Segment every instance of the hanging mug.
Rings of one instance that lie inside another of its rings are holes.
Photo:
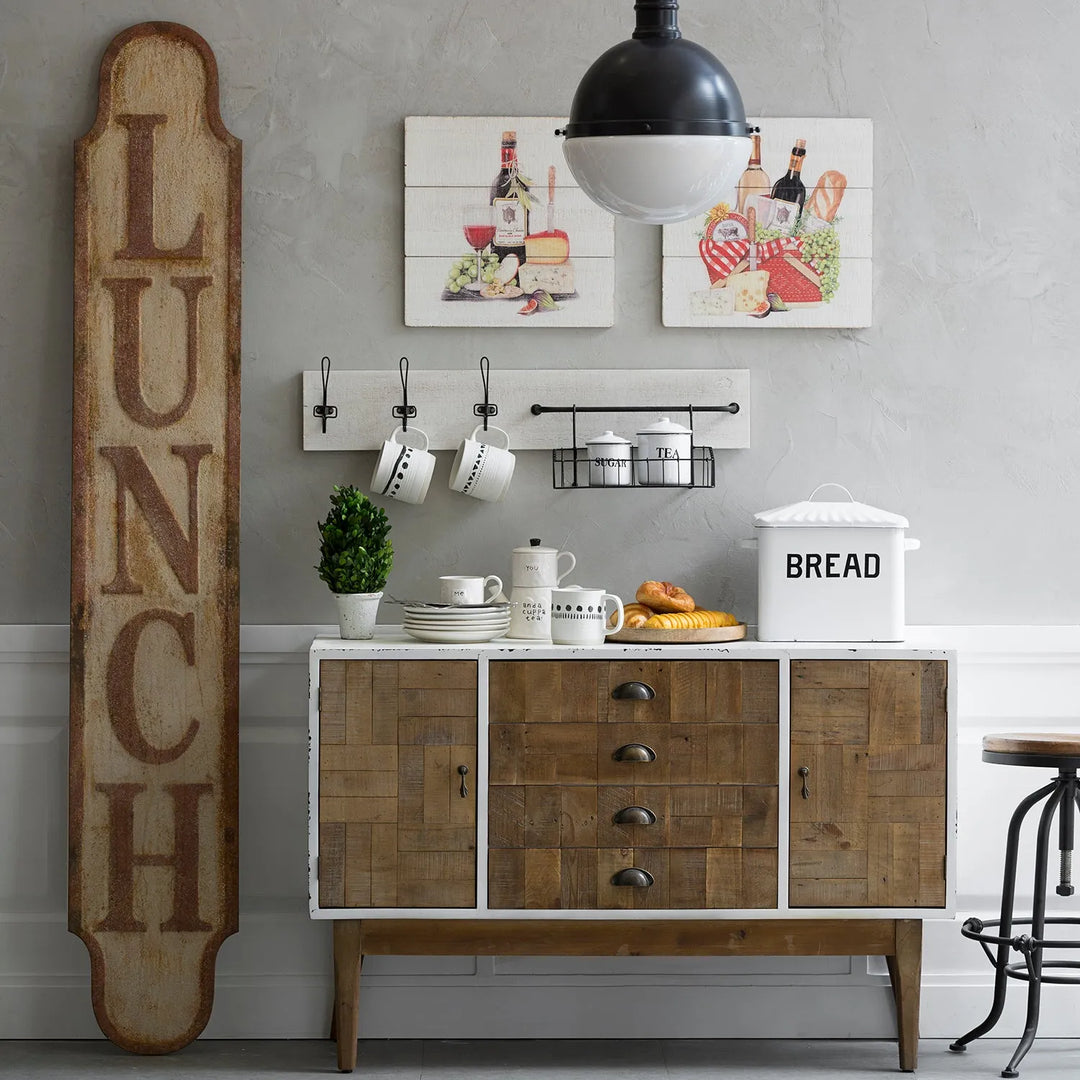
[[[406,503],[421,504],[425,499],[437,459],[428,449],[428,436],[419,428],[397,428],[383,444],[371,480],[370,489],[375,494]]]
[[[449,485],[452,490],[486,501],[499,501],[508,489],[515,468],[515,457],[509,450],[509,435],[502,429],[492,426],[486,430],[479,424],[469,437],[463,440],[458,449],[453,463]],[[485,441],[495,436],[494,441]]]

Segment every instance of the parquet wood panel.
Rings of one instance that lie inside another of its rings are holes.
[[[945,904],[946,800],[946,662],[886,660],[882,661],[794,661],[791,670],[790,900],[793,906],[836,906],[933,907]],[[811,797],[802,799],[802,765],[810,770],[806,781]]]
[[[320,665],[320,759],[319,792],[320,845],[319,896],[322,907],[473,907],[476,894],[476,663],[468,661],[324,661]],[[467,794],[462,798],[459,767],[465,765]]]
[[[777,661],[492,661],[489,667],[491,723],[502,724],[555,723],[747,723],[776,724],[779,709]],[[653,699],[645,701],[612,698],[615,688],[628,682],[643,682],[654,691]]]
[[[529,909],[562,910],[575,909],[626,910],[774,908],[777,902],[777,848],[689,848],[666,847],[602,848],[541,848],[493,849],[489,851],[489,905],[494,909]],[[653,884],[647,887],[617,886],[611,882],[617,871],[634,866],[652,874]]]

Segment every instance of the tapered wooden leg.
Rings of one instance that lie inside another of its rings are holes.
[[[921,978],[922,938],[922,920],[897,920],[895,953],[886,957],[895,1002],[898,1034],[899,1064],[901,1071],[913,1072],[917,1067]]]
[[[337,1060],[339,1072],[352,1072],[356,1065],[358,1030],[358,1006],[359,978],[362,962],[362,920],[334,920],[333,926],[334,979],[335,983],[334,1015],[332,1021],[332,1031],[337,1041]]]

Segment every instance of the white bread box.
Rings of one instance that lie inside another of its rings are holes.
[[[905,629],[904,551],[917,549],[920,541],[906,538],[907,518],[855,501],[848,490],[839,484],[822,484],[804,501],[754,515],[757,538],[744,543],[758,550],[758,639],[765,641],[902,641]],[[848,501],[814,501],[815,495],[825,487],[840,488]]]

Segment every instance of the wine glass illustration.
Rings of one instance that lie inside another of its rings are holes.
[[[465,286],[468,290],[477,291],[483,288],[483,270],[481,258],[481,252],[491,244],[496,232],[494,209],[491,205],[478,205],[467,206],[463,212],[462,224],[466,242],[476,251],[476,280]]]

